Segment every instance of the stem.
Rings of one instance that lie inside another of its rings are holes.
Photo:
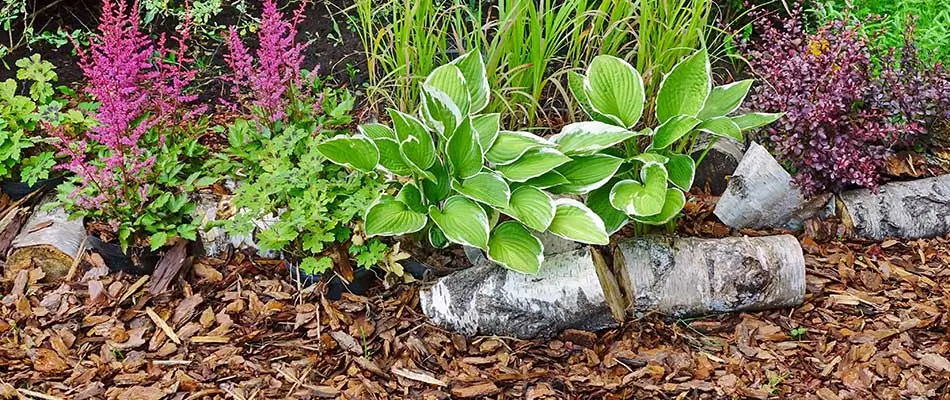
[[[712,140],[707,146],[706,148],[697,160],[695,165],[699,165],[704,159],[715,143],[719,140],[719,136],[715,136]]]

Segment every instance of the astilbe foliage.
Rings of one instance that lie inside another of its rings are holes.
[[[232,93],[239,103],[248,108],[254,108],[255,114],[262,113],[271,123],[284,119],[289,96],[284,95],[289,91],[299,90],[302,86],[301,67],[303,60],[303,52],[308,44],[295,42],[297,27],[303,17],[303,12],[308,2],[303,0],[289,21],[278,10],[274,0],[264,0],[258,36],[258,48],[252,53],[242,41],[235,27],[230,27],[228,41],[230,51],[226,56],[226,60],[233,74],[226,78],[233,84]]]
[[[764,78],[767,84],[759,85],[751,96],[750,106],[758,110],[787,112],[782,119],[759,136],[776,156],[793,170],[796,183],[809,195],[828,190],[836,191],[852,186],[875,187],[881,179],[880,172],[887,156],[896,149],[916,143],[927,128],[927,122],[936,111],[935,92],[929,85],[941,86],[941,82],[922,72],[910,75],[899,67],[923,68],[912,60],[917,55],[905,52],[904,62],[890,64],[880,73],[872,73],[868,43],[853,26],[849,27],[842,21],[834,21],[817,29],[816,33],[807,33],[803,27],[799,4],[788,18],[780,19],[770,14],[756,19],[757,40],[744,44],[744,52],[754,72]]]

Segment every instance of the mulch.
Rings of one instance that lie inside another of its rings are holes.
[[[800,237],[806,254],[807,292],[804,304],[797,308],[670,321],[654,315],[606,332],[569,331],[550,341],[493,337],[466,338],[432,325],[420,311],[418,291],[422,283],[379,285],[366,296],[346,294],[339,301],[329,301],[320,285],[301,289],[278,261],[253,260],[239,254],[228,260],[200,259],[163,294],[148,293],[148,278],[110,272],[97,255],[88,253],[76,278],[60,285],[42,283],[40,270],[21,271],[13,282],[3,282],[0,303],[0,397],[57,399],[256,399],[279,398],[406,399],[486,398],[509,399],[950,399],[950,238],[873,242],[839,239],[834,228],[812,227]],[[729,234],[728,229],[705,218],[710,207],[691,207],[683,229],[692,234],[711,236]]]

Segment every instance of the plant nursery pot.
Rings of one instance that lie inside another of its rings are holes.
[[[120,271],[135,275],[142,275],[151,273],[160,259],[159,253],[151,251],[149,247],[145,246],[133,246],[129,248],[128,254],[124,253],[119,245],[114,243],[105,242],[95,236],[89,235],[86,241],[86,247],[97,252],[101,256],[111,272],[118,272]]]
[[[382,277],[385,273],[379,268],[374,268],[370,269],[358,269],[354,271],[354,281],[347,283],[337,274],[332,274],[328,280],[327,285],[327,297],[332,300],[338,300],[342,295],[345,292],[361,295],[365,294],[377,278]],[[318,283],[324,278],[324,274],[309,274],[303,271],[298,267],[291,264],[285,261],[284,264],[292,278],[299,280],[303,286],[309,286]],[[434,269],[427,265],[410,260],[405,260],[401,262],[405,272],[409,274],[418,280],[424,280],[430,275],[428,272]]]
[[[32,186],[25,183],[13,181],[0,182],[0,191],[9,196],[14,201],[18,200],[33,192],[41,190],[51,189],[56,187],[65,181],[64,175],[52,178],[39,181]]]

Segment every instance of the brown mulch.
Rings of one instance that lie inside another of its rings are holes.
[[[345,295],[341,301],[327,301],[319,287],[298,288],[279,264],[245,259],[199,261],[163,295],[149,295],[147,278],[110,273],[96,256],[87,256],[84,268],[73,281],[58,286],[39,282],[42,271],[22,271],[13,282],[4,282],[0,307],[0,398],[235,399],[294,398],[394,399],[488,398],[509,399],[721,399],[950,399],[950,238],[876,243],[805,238],[808,296],[799,308],[670,321],[655,317],[629,322],[620,329],[596,333],[570,331],[553,340],[519,340],[493,337],[465,338],[429,324],[418,306],[418,283],[377,289],[368,296]]]

